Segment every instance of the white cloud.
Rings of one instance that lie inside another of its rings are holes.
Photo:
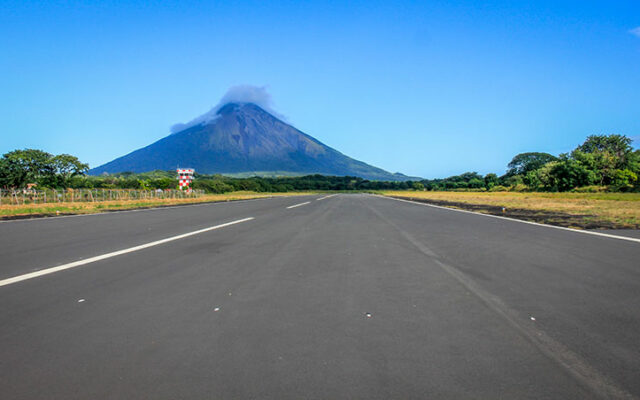
[[[237,103],[241,104],[252,103],[260,107],[278,118],[282,119],[283,117],[273,110],[273,102],[271,96],[268,92],[266,86],[238,85],[229,88],[217,105],[207,112],[186,123],[180,123],[173,125],[170,129],[172,134],[202,123],[208,123],[215,120],[219,117],[218,112],[221,107],[229,103]]]
[[[635,36],[640,37],[640,26],[630,30],[629,33],[630,33]]]

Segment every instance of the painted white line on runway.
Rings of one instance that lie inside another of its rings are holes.
[[[30,273],[9,278],[0,281],[0,287],[3,286],[38,277],[69,269],[110,258],[121,255],[156,246],[166,243],[214,230],[233,225],[252,220],[255,218],[250,217],[222,224],[175,236],[120,250],[66,264],[54,267],[44,269]]]
[[[316,201],[322,200],[330,198],[334,196],[336,196],[336,194],[332,194],[334,195],[330,195],[326,196],[316,199]]]
[[[305,205],[310,204],[310,201],[306,201],[308,202],[305,202],[294,205],[286,207],[288,209],[290,209]]]
[[[552,225],[539,223],[517,219],[470,211],[440,206],[414,201],[379,195],[375,195],[373,196],[404,202],[452,211],[466,213],[505,220],[539,226],[543,227],[552,228],[584,234],[594,235],[604,237],[640,243],[640,239],[623,236],[608,234],[597,232],[575,229]]]

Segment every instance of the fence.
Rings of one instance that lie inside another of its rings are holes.
[[[156,199],[175,199],[200,197],[205,194],[203,190],[193,190],[189,193],[179,190],[160,190],[106,189],[96,189],[38,190],[28,189],[8,190],[0,189],[0,205],[20,205],[71,202],[91,202],[114,201],[126,201]]]

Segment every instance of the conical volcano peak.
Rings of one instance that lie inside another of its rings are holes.
[[[219,115],[224,115],[232,113],[237,111],[254,112],[262,112],[272,114],[259,106],[253,103],[247,103],[249,102],[243,103],[231,102],[220,106],[216,114]]]
[[[231,112],[235,110],[249,106],[249,108],[254,107],[266,112],[283,121],[283,116],[276,112],[272,106],[273,103],[270,95],[264,86],[260,87],[248,85],[240,85],[231,87],[215,106],[207,112],[197,117],[186,123],[180,123],[174,124],[171,128],[171,133],[176,133],[200,124],[209,124],[215,121],[222,114]]]
[[[226,115],[231,113],[237,110],[241,107],[241,105],[237,103],[228,103],[223,105],[218,109],[216,114],[219,115]]]
[[[235,174],[239,173],[299,175],[314,174],[359,176],[367,179],[386,180],[407,180],[407,176],[391,173],[346,156],[286,123],[269,108],[270,100],[264,88],[243,87],[229,90],[216,107],[186,124],[177,125],[172,129],[174,133],[150,145],[91,170],[91,174],[112,173],[127,171],[140,172],[155,170],[169,170],[178,165],[189,165],[202,174]]]

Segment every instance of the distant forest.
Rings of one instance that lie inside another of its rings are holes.
[[[356,177],[346,177],[315,175],[296,177],[263,177],[235,178],[218,175],[196,175],[192,187],[211,193],[222,193],[234,191],[281,192],[310,190],[333,191],[408,190],[515,191],[640,191],[640,150],[633,150],[631,139],[623,135],[594,135],[587,138],[585,142],[571,152],[555,156],[547,153],[531,152],[516,155],[507,166],[507,173],[501,176],[491,173],[483,176],[475,172],[468,172],[442,179],[430,179],[403,182],[371,181]],[[53,155],[40,150],[27,149],[11,151],[0,158],[0,188],[7,189],[23,188],[35,184],[39,187],[64,188],[175,189],[177,184],[175,171],[156,171],[136,174],[128,172],[97,176],[87,176],[88,165],[67,154]]]

